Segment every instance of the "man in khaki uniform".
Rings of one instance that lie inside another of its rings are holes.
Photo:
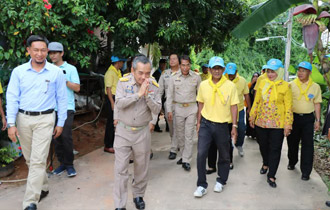
[[[179,56],[176,54],[171,54],[169,58],[170,60],[169,65],[170,63],[170,69],[165,70],[162,74],[159,80],[159,94],[161,98],[165,91],[165,96],[166,98],[168,88],[169,80],[172,74],[180,70],[179,67]],[[167,116],[168,110],[167,112],[167,108],[166,104],[164,108],[165,114],[165,116],[168,122],[170,135],[171,139],[171,146],[170,153],[168,158],[170,159],[174,159],[176,158],[176,154],[178,150],[178,143],[175,132],[176,125],[176,121],[175,116],[172,121],[169,121]],[[172,112],[174,117],[176,112]]]
[[[167,99],[166,104],[168,112],[168,117],[170,121],[173,120],[173,111],[175,110],[176,127],[175,129],[176,137],[178,141],[178,147],[179,145],[181,159],[176,164],[182,164],[182,167],[187,171],[191,170],[190,164],[192,156],[193,144],[193,138],[197,116],[197,112],[198,110],[196,101],[197,91],[202,78],[196,73],[190,70],[190,60],[189,56],[185,55],[180,58],[180,71],[174,73],[170,79],[167,94]]]
[[[129,175],[128,170],[129,160],[133,152],[134,164],[134,181],[132,185],[133,196],[133,200],[137,209],[144,209],[145,205],[143,198],[147,185],[147,178],[149,162],[149,158],[151,145],[151,136],[150,131],[154,129],[154,125],[150,122],[153,116],[157,116],[161,108],[161,99],[158,93],[158,85],[154,79],[150,78],[151,68],[151,63],[149,59],[142,55],[135,58],[133,62],[133,73],[120,79],[117,86],[115,105],[117,112],[118,123],[116,127],[114,147],[115,149],[115,172],[114,195],[115,209],[125,209],[128,194],[127,185]]]

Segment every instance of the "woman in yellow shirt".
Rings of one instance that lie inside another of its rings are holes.
[[[263,165],[260,171],[261,174],[265,174],[269,170],[267,177],[267,181],[271,187],[275,188],[276,186],[275,180],[276,180],[275,176],[277,171],[280,160],[283,141],[284,136],[288,136],[292,128],[293,119],[292,106],[292,93],[288,82],[283,80],[284,71],[282,62],[277,59],[270,59],[267,63],[266,72],[268,77],[261,81],[256,94],[255,100],[250,113],[250,125],[253,129],[255,125],[257,138],[263,161]]]

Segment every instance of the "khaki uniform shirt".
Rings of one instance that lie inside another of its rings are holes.
[[[159,97],[158,90],[159,90],[157,82],[153,79],[149,77],[149,87],[147,96],[143,96],[139,98],[138,93],[140,86],[136,82],[133,75],[129,75],[120,79],[117,86],[115,103],[116,117],[117,119],[126,125],[134,127],[139,127],[148,125],[152,119],[152,115],[156,115],[160,112],[161,106],[161,98]]]
[[[161,96],[165,93],[165,97],[167,96],[167,92],[170,76],[171,78],[172,73],[173,73],[171,69],[168,69],[164,71],[161,76],[159,80],[159,90],[158,94]],[[180,69],[177,71],[181,71]]]
[[[166,104],[168,112],[172,112],[172,104],[174,103],[178,103],[182,104],[187,103],[192,103],[196,102],[197,91],[201,82],[201,78],[198,73],[196,73],[190,70],[188,75],[186,76],[182,74],[181,70],[171,75],[169,82],[168,87]]]

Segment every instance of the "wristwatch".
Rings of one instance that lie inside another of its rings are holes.
[[[7,126],[7,128],[15,127],[15,123],[8,123]]]
[[[238,125],[234,124],[232,126],[236,128],[238,128]]]
[[[320,119],[316,119],[315,122],[320,122]]]

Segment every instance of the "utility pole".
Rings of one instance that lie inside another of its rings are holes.
[[[295,9],[291,8],[289,10],[287,25],[287,34],[286,43],[285,60],[285,72],[284,79],[285,81],[289,81],[289,72],[288,70],[290,65],[291,49],[292,31],[293,12],[293,10]]]

